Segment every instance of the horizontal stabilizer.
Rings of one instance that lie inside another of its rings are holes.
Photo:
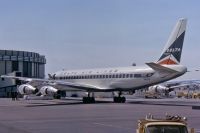
[[[163,66],[152,62],[150,63],[145,63],[154,70],[157,71],[165,73],[176,73],[177,71]]]

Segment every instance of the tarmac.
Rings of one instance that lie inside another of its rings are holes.
[[[128,99],[125,104],[121,103],[112,103],[112,99],[97,99],[97,103],[93,104],[83,104],[79,99],[51,100],[25,100],[21,99],[18,101],[13,101],[10,99],[2,98],[0,101],[0,132],[3,133],[136,133],[137,123],[138,119],[144,118],[149,113],[159,117],[163,116],[164,117],[166,113],[173,115],[187,116],[188,122],[189,127],[195,128],[195,133],[200,133],[200,111],[198,108],[200,105],[200,99],[196,100],[180,99]],[[198,107],[193,109],[193,106]]]

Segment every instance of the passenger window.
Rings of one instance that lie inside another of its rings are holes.
[[[116,78],[118,78],[118,74],[117,73]]]
[[[129,74],[126,74],[126,78],[129,78]]]

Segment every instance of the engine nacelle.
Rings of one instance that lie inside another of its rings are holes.
[[[38,89],[28,84],[23,84],[18,87],[18,92],[23,95],[27,95],[34,94],[38,92]]]
[[[155,86],[150,86],[149,89],[149,91],[154,92],[160,92],[160,93],[164,92],[169,91],[169,88],[162,85],[153,85]]]
[[[58,93],[58,90],[55,88],[51,86],[44,86],[40,89],[40,93],[43,95],[54,96]]]

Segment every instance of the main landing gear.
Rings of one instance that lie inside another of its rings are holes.
[[[82,103],[95,103],[94,93],[91,94],[93,94],[91,98],[90,96],[90,92],[88,92],[88,96],[87,97],[83,97],[82,101],[84,102]]]
[[[122,92],[121,91],[118,93],[118,97],[114,96],[113,99],[114,103],[125,103],[126,102],[126,98],[124,97],[125,96],[121,97]]]

